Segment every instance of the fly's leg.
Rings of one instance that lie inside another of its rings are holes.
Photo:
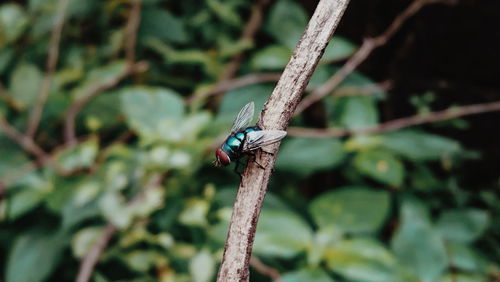
[[[235,164],[234,172],[240,176],[241,179],[241,172],[238,171],[238,169],[241,164],[241,160],[238,158],[236,161],[236,166]]]
[[[254,159],[252,161],[256,163],[261,169],[265,169],[265,167],[258,162],[257,161],[255,153],[246,153]]]

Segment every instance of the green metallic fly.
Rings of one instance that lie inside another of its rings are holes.
[[[220,148],[216,149],[215,154],[216,158],[214,162],[215,166],[227,166],[233,161],[237,161],[245,155],[260,148],[277,142],[286,136],[286,131],[278,130],[263,130],[257,126],[249,126],[250,123],[254,115],[254,103],[250,102],[241,109],[234,122],[229,135],[223,143]]]

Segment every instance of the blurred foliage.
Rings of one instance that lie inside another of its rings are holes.
[[[29,162],[34,159],[0,131],[0,178],[6,192],[0,202],[0,274],[5,282],[74,280],[81,260],[104,234],[107,224],[113,224],[118,230],[105,249],[93,274],[94,281],[213,281],[221,258],[229,220],[239,178],[230,168],[213,168],[213,147],[228,130],[239,109],[250,100],[260,110],[273,88],[273,83],[254,84],[229,91],[220,99],[210,99],[212,109],[201,109],[199,104],[188,106],[185,100],[199,91],[213,86],[219,74],[233,55],[245,50],[247,57],[241,65],[241,74],[283,70],[307,23],[308,14],[297,2],[290,0],[274,1],[266,11],[262,31],[253,43],[238,38],[251,8],[251,1],[233,0],[180,1],[143,0],[135,57],[150,64],[146,72],[132,75],[90,101],[77,117],[78,144],[67,147],[61,137],[65,113],[70,105],[97,87],[119,78],[127,66],[124,57],[125,26],[131,9],[131,0],[84,1],[70,0],[62,36],[60,57],[35,141],[52,154],[57,170],[48,165],[35,170]],[[429,133],[422,129],[408,129],[382,134],[356,136],[338,139],[318,139],[287,137],[283,143],[257,231],[254,252],[263,262],[279,271],[283,281],[482,281],[499,274],[497,262],[500,256],[498,193],[469,191],[461,186],[456,170],[470,153],[455,140]],[[39,93],[50,36],[58,4],[57,0],[31,0],[27,1],[3,1],[0,5],[0,114],[22,132]],[[383,89],[368,95],[358,90],[375,82],[355,71],[341,85],[337,91],[348,89],[353,95],[330,96],[323,101],[324,125],[349,129],[366,128],[380,123],[379,101],[386,97]],[[328,47],[310,85],[318,86],[338,70],[338,63],[352,54],[358,46],[337,35]],[[433,93],[411,98],[419,114],[429,112]],[[318,126],[309,121],[306,114],[293,121],[295,126]],[[254,272],[252,281],[269,281],[267,277]],[[323,180],[333,173],[336,183]],[[159,174],[162,178],[159,184],[153,181]]]

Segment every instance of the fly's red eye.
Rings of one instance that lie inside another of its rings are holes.
[[[217,149],[215,153],[217,161],[222,165],[225,166],[229,165],[229,164],[231,161],[229,157],[224,151],[219,148],[220,149]]]

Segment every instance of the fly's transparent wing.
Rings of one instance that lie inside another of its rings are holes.
[[[276,130],[264,130],[260,131],[253,131],[246,134],[246,138],[243,147],[243,152],[251,151],[274,143],[280,140],[286,136],[286,131]]]
[[[253,102],[249,102],[241,109],[238,115],[235,120],[231,129],[231,134],[238,132],[247,127],[253,118],[254,112],[254,104]]]

